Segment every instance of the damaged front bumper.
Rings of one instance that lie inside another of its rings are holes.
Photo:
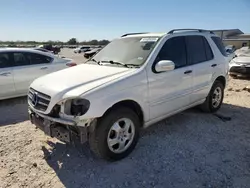
[[[90,127],[96,123],[95,119],[91,120],[85,120],[80,122],[82,123],[78,123],[72,120],[65,119],[58,117],[52,117],[36,112],[29,107],[28,110],[30,120],[32,124],[33,124],[40,129],[47,135],[51,137],[54,137],[64,142],[72,142],[76,140],[80,140],[81,143],[85,143],[87,141],[88,137],[88,132],[90,131]],[[81,126],[77,125],[80,124]]]

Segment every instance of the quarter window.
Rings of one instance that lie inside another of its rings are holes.
[[[186,55],[185,38],[183,37],[174,37],[169,39],[168,39],[163,46],[158,55],[156,60],[157,62],[161,60],[170,60],[174,62],[175,64],[175,68],[179,68],[185,66],[186,64]]]
[[[212,60],[214,57],[212,50],[206,38],[204,36],[203,39],[206,53],[207,61]]]
[[[221,38],[217,37],[211,37],[214,42],[223,56],[227,56],[225,48],[222,42]]]

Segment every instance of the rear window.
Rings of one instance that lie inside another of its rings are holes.
[[[226,52],[225,47],[222,42],[221,38],[217,37],[211,37],[214,42],[220,51],[223,56],[227,56]]]

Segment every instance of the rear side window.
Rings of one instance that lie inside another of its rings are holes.
[[[174,62],[175,64],[175,68],[179,68],[185,66],[186,66],[186,55],[185,38],[183,37],[174,37],[169,39],[168,39],[163,46],[158,55],[156,60],[157,62],[161,60],[170,60]]]
[[[226,51],[221,39],[222,38],[216,37],[211,37],[214,42],[220,51],[223,56],[227,56],[226,53]]]
[[[204,36],[203,38],[205,49],[207,60],[208,61],[213,59],[214,57],[213,53],[209,44],[206,38]]]
[[[8,53],[0,53],[0,68],[4,68],[11,67],[9,55]]]
[[[50,63],[52,60],[52,58],[48,56],[43,55],[34,53],[26,53],[26,55],[29,60],[31,65],[36,64],[41,64]]]
[[[25,53],[21,52],[14,52],[13,54],[14,62],[14,66],[21,66],[30,65],[30,61],[29,60],[25,55]]]
[[[204,40],[202,36],[186,36],[187,54],[188,64],[196,64],[202,62],[207,61],[206,50],[204,44]]]

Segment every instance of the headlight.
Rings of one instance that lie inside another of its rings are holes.
[[[70,111],[71,115],[78,116],[84,115],[88,110],[90,106],[90,101],[86,100],[88,99],[83,99],[80,98],[76,99],[72,99],[71,102],[71,106]]]

